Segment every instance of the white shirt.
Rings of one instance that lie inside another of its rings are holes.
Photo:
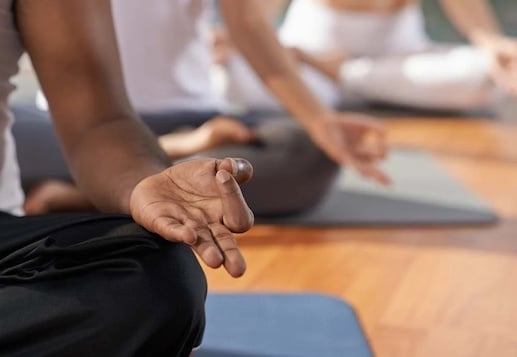
[[[127,91],[134,107],[141,112],[157,112],[175,110],[214,110],[220,108],[219,99],[212,88],[210,72],[212,57],[208,34],[210,28],[211,12],[210,0],[112,0],[113,14]]]
[[[9,94],[14,90],[14,86],[9,81],[11,77],[17,73],[18,69],[18,61],[23,51],[19,35],[15,27],[12,10],[12,0],[0,0],[0,211],[6,212],[19,215],[23,214],[22,206],[24,198],[20,182],[19,171],[16,159],[16,154],[14,142],[10,129],[14,120],[8,110],[7,101]]]
[[[289,8],[279,32],[280,38],[285,45],[300,48],[312,53],[325,53],[331,51],[343,51],[350,57],[375,56],[390,54],[411,53],[428,49],[430,42],[425,31],[425,24],[422,9],[418,4],[411,4],[394,12],[362,12],[342,10],[338,11],[315,0],[293,0]]]

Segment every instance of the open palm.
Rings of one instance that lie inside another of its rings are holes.
[[[141,181],[135,188],[131,196],[131,212],[134,219],[145,228],[172,242],[183,242],[191,246],[207,265],[214,268],[224,265],[229,274],[235,277],[241,276],[246,268],[245,261],[238,247],[233,233],[241,233],[250,229],[253,224],[253,215],[242,195],[239,185],[250,179],[252,174],[252,167],[247,161],[238,159],[198,159],[183,162]]]

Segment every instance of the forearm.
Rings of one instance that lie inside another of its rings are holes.
[[[460,32],[466,36],[472,44],[481,44],[489,38],[502,35],[501,27],[488,1],[486,0],[441,0],[442,6],[450,19]]]
[[[141,122],[128,118],[122,118],[105,122],[100,125],[87,130],[77,144],[66,150],[72,173],[79,187],[82,191],[98,209],[106,212],[129,213],[129,201],[133,189],[139,181],[148,176],[158,173],[170,165],[166,156],[159,147],[154,136]]]
[[[286,7],[288,3],[288,0],[266,0],[259,3],[262,7],[263,12],[266,17],[267,21],[272,24],[278,21],[282,12]]]
[[[263,16],[253,16],[258,12],[258,5],[253,1],[227,0],[221,2],[223,12],[230,35],[236,46],[243,54],[265,84],[293,116],[307,127],[316,116],[324,114],[327,110],[313,95],[305,85],[297,71],[297,63],[281,45],[277,39],[274,31]],[[235,10],[237,6],[240,11]]]
[[[72,173],[82,191],[95,206],[104,211],[129,213],[129,198],[134,187],[143,178],[168,166],[167,159],[158,147],[156,138],[137,119],[126,95],[111,14],[110,0],[17,0],[16,5],[17,24],[26,49],[30,56],[43,90],[48,99],[55,127]]]

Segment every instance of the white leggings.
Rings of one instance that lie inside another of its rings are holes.
[[[424,53],[400,56],[389,56],[377,58],[360,58],[345,62],[341,67],[340,78],[344,96],[354,96],[369,102],[376,102],[422,109],[445,110],[469,110],[487,107],[496,104],[501,94],[490,79],[488,60],[480,51],[471,47],[465,46],[448,49],[432,50]]]
[[[393,14],[341,12],[335,11],[312,0],[295,0],[288,11],[286,19],[279,31],[280,41],[287,46],[294,46],[313,54],[340,50],[350,59],[342,64],[339,86],[312,68],[304,65],[300,66],[300,74],[309,88],[326,105],[333,106],[358,101],[377,102],[426,109],[451,110],[465,110],[482,108],[496,103],[501,95],[489,79],[489,62],[479,50],[466,46],[443,48],[433,45],[426,37],[421,9],[417,6],[410,6]],[[281,110],[280,104],[269,92],[240,55],[234,55],[222,70],[225,79],[222,94],[230,104],[254,110]]]

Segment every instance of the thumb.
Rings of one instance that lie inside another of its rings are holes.
[[[216,171],[224,170],[231,174],[238,184],[241,185],[247,182],[252,178],[253,174],[253,168],[251,164],[247,160],[239,158],[226,158],[222,160],[217,160],[216,165]]]
[[[240,189],[235,179],[226,170],[219,170],[216,175],[216,179],[220,194],[223,211],[223,223],[231,232],[238,233],[242,233],[250,229],[254,222],[253,214],[247,205]]]

